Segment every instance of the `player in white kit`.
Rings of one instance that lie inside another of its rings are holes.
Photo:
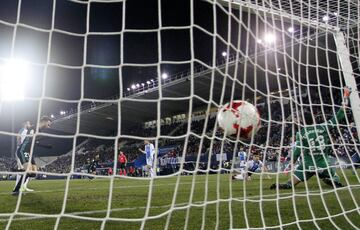
[[[145,148],[145,150],[143,150],[139,148],[139,152],[140,151],[145,154],[146,154],[146,167],[149,173],[150,178],[155,176],[154,166],[154,162],[155,148],[153,144],[148,140],[144,140]]]
[[[243,180],[245,175],[245,170],[247,158],[247,155],[243,148],[242,147],[238,153],[238,157],[240,162],[240,168],[239,166],[240,173],[236,174],[232,176],[232,179],[237,180]]]

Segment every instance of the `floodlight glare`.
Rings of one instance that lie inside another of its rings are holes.
[[[127,91],[130,91],[130,88],[127,88]]]
[[[131,89],[136,89],[136,88],[135,84],[132,84],[131,87]]]
[[[227,52],[223,51],[222,54],[223,57],[226,57],[227,56]]]
[[[150,84],[150,81],[145,82],[148,84]]]
[[[29,67],[26,62],[19,60],[13,59],[6,62],[0,68],[0,81],[1,93],[0,100],[8,101],[19,100],[23,100],[25,96],[25,88],[30,74],[29,71]]]
[[[274,43],[276,39],[275,35],[273,34],[266,34],[264,38],[264,41],[267,43]]]
[[[261,45],[262,41],[261,39],[257,39],[257,43],[260,43]]]
[[[326,22],[329,20],[329,16],[325,15],[326,16],[323,16],[322,20]]]
[[[143,83],[140,84],[143,86],[145,86],[145,84]]]
[[[162,77],[163,79],[167,79],[168,78],[168,74],[164,73],[163,72]]]
[[[288,32],[293,33],[295,32],[295,29],[293,27],[289,27],[288,30]]]
[[[136,88],[139,88],[140,86],[140,84],[138,82],[136,85]]]
[[[53,119],[55,117],[54,114],[52,114],[49,116]]]

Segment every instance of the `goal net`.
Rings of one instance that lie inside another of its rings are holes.
[[[270,0],[266,1],[236,0],[37,0],[0,1],[0,181],[0,229],[19,229],[27,227],[57,229],[119,229],[286,229],[359,229],[360,144],[357,130],[360,126],[360,108],[359,3],[353,0],[333,1]],[[221,105],[235,100],[243,100],[255,105],[261,117],[261,128],[248,140],[234,136],[225,136],[215,119]],[[304,132],[304,121],[308,118],[325,133],[315,137],[313,146],[308,133]],[[19,191],[10,196],[16,177],[22,176]],[[34,160],[38,169],[28,167],[22,170],[22,163]],[[52,118],[51,128],[41,122],[44,115]],[[350,87],[351,91],[348,105],[344,96],[344,87]],[[28,184],[32,191],[24,185],[28,174],[35,174]],[[23,142],[22,138],[30,140],[26,152]],[[306,147],[301,140],[309,141]],[[33,126],[25,126],[28,120]]]

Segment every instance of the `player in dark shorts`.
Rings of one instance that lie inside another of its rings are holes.
[[[35,163],[34,156],[30,156],[30,152],[32,148],[33,137],[31,136],[27,136],[22,143],[18,148],[16,152],[16,154],[19,160],[22,165],[23,169],[19,170],[23,172],[29,170],[33,172],[29,173],[25,174],[27,175],[22,175],[20,179],[13,190],[13,195],[18,195],[20,190],[23,190],[22,185],[31,177],[35,177],[36,175],[37,167]],[[40,120],[39,126],[39,130],[40,132],[47,128],[49,128],[51,124],[51,120],[48,116],[43,116]],[[40,147],[51,148],[51,146],[42,144],[40,138],[35,139],[35,145]]]
[[[339,178],[334,168],[329,167],[329,156],[330,150],[329,146],[330,142],[330,137],[328,130],[337,125],[337,122],[343,120],[345,117],[345,109],[348,103],[348,99],[350,94],[350,89],[346,87],[344,89],[344,101],[343,105],[332,119],[325,123],[321,124],[313,124],[313,115],[310,113],[304,114],[304,127],[296,135],[296,146],[291,157],[294,165],[301,155],[302,160],[296,168],[293,174],[293,179],[284,184],[272,184],[270,189],[290,189],[298,184],[307,180],[316,174],[322,179],[325,184],[335,187],[344,187],[339,181]]]
[[[124,175],[126,176],[127,174],[126,169],[127,159],[125,154],[123,153],[125,152],[120,151],[118,158],[119,165],[120,171],[119,170],[119,175]]]

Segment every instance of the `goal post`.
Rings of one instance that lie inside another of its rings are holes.
[[[344,33],[341,31],[336,31],[338,32],[334,32],[334,39],[337,47],[337,51],[342,70],[344,79],[347,86],[348,86],[352,89],[354,89],[354,91],[350,96],[350,102],[355,122],[358,131],[359,133],[360,127],[360,98],[359,96],[357,83],[356,83],[352,65],[351,66],[349,49],[345,39]]]

